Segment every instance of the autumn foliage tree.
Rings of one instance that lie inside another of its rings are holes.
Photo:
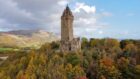
[[[92,39],[82,38],[81,42],[82,46],[82,47],[81,51],[73,52],[63,52],[63,54],[60,50],[59,52],[60,42],[55,42],[43,44],[40,49],[33,50],[20,52],[18,51],[13,55],[8,58],[8,59],[1,63],[0,64],[0,79],[139,79],[140,77],[140,66],[135,62],[137,56],[137,60],[140,52],[139,51],[139,43],[138,41],[130,40],[125,40],[121,41],[121,42],[115,39],[108,38],[100,39]]]

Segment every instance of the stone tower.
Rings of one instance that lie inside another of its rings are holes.
[[[74,17],[71,11],[70,12],[70,8],[67,6],[63,13],[61,17],[61,40],[72,40],[73,38],[73,23]]]
[[[61,17],[61,51],[63,52],[78,51],[82,48],[81,47],[80,38],[74,38],[73,33],[73,23],[74,17],[69,7],[67,6],[63,13]]]

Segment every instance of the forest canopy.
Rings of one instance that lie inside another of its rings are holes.
[[[49,43],[44,44],[40,49],[27,51],[19,51],[0,64],[0,79],[139,79],[140,77],[140,49],[140,41],[138,40],[121,40],[121,41],[114,39],[92,39],[88,40],[87,38],[82,38],[81,41],[81,51],[73,52],[63,52],[63,53],[59,51],[60,43],[59,41],[55,42]]]

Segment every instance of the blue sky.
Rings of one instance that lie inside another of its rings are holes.
[[[66,5],[69,4],[75,18],[74,23],[74,35],[79,37],[96,38],[104,38],[108,37],[120,39],[140,39],[140,0],[0,0],[0,31],[15,30],[25,30],[30,29],[28,30],[36,29],[45,30],[49,32],[53,32],[57,34],[60,34],[61,21],[60,18],[64,9],[65,9]]]
[[[103,12],[103,11],[108,12],[112,15],[109,17],[105,17],[98,19],[102,22],[108,23],[109,25],[107,29],[104,29],[105,34],[97,34],[94,36],[98,38],[102,37],[101,38],[105,37],[122,38],[130,38],[139,39],[140,37],[140,0],[79,0],[77,1],[83,2],[91,6],[95,6],[96,8],[96,14]]]

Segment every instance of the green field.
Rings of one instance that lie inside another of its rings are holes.
[[[0,54],[8,54],[13,53],[17,51],[19,51],[19,49],[11,48],[0,48]]]
[[[8,48],[0,48],[0,52],[9,51],[18,51],[20,49]]]

